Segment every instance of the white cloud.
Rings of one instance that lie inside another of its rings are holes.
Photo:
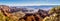
[[[0,3],[0,5],[4,5],[13,6],[40,6],[40,4],[4,4]]]
[[[45,4],[35,3],[27,4],[29,3],[25,4],[27,3],[23,4],[8,4],[11,6],[36,6],[47,5],[60,5],[60,4]]]
[[[15,6],[35,6],[46,5],[60,5],[60,4],[44,4],[37,3],[35,4],[36,3],[27,4],[29,3],[25,4],[27,3],[23,4],[19,4],[21,3],[15,4],[17,3],[12,4],[14,3],[8,4],[0,3],[0,5],[4,5]]]
[[[11,6],[40,6],[40,4],[14,4]]]
[[[0,5],[4,5],[15,6],[36,6],[45,5],[49,5],[47,4],[39,4],[41,3],[36,4],[32,3],[30,4],[26,3],[28,4],[24,3],[26,4],[15,4],[17,3],[11,4],[13,3],[9,4],[6,4],[0,3]]]

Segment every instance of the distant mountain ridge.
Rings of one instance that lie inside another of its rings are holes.
[[[47,5],[43,5],[41,6],[9,6],[12,7],[23,8],[28,8],[39,9],[48,10],[57,5],[49,5],[45,6]]]

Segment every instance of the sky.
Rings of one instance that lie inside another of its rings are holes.
[[[4,5],[15,6],[35,6],[46,5],[60,5],[59,1],[60,3],[60,0],[0,0],[0,5]]]

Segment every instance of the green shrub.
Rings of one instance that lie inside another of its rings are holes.
[[[60,6],[56,6],[58,7],[52,8],[49,12],[49,14],[52,14],[48,17],[46,17],[42,20],[45,21],[60,21]]]

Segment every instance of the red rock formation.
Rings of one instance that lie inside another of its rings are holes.
[[[27,16],[26,21],[35,21],[35,19],[33,15],[29,16]]]

